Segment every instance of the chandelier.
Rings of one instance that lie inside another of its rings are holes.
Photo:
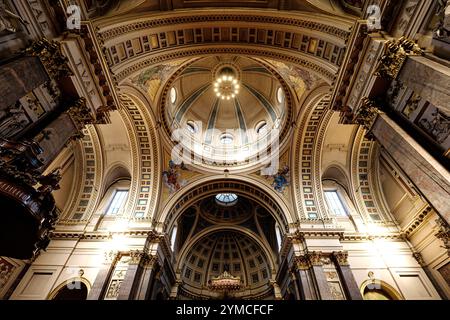
[[[213,84],[215,93],[217,97],[223,100],[229,100],[236,97],[237,94],[239,93],[240,85],[238,80],[233,69],[229,67],[223,67],[219,72]]]

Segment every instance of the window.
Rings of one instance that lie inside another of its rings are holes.
[[[280,229],[278,225],[276,225],[275,228],[276,238],[279,252],[281,249],[282,241],[282,237]]]
[[[171,247],[172,251],[174,251],[176,239],[177,233],[177,226],[174,226],[174,227],[172,231],[171,238]]]
[[[232,193],[221,193],[216,195],[216,201],[219,205],[226,206],[232,206],[236,204],[238,199],[238,197],[236,194]]]
[[[261,135],[266,133],[268,128],[267,127],[267,123],[264,121],[263,121],[259,123],[256,128],[256,131],[258,135]]]
[[[332,212],[334,214],[338,216],[346,216],[347,212],[339,196],[337,191],[325,191],[325,195],[329,208]]]
[[[193,121],[188,121],[186,125],[187,130],[192,134],[198,133],[196,132],[198,131],[197,127]]]
[[[177,98],[177,92],[175,88],[173,86],[170,91],[170,100],[173,105],[176,102]]]
[[[282,88],[280,86],[277,91],[277,99],[280,104],[284,102],[284,92]]]
[[[113,215],[118,213],[122,209],[126,202],[128,194],[128,190],[117,190],[115,193],[110,205],[106,213],[108,215]]]
[[[225,145],[229,145],[233,143],[233,139],[234,140],[232,135],[228,134],[223,134],[222,136],[221,134],[220,140],[221,144]]]

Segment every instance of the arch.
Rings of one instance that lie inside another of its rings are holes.
[[[291,12],[287,13],[278,11],[275,16],[273,12],[261,10],[224,9],[216,15],[204,10],[193,9],[187,14],[183,12],[170,12],[157,17],[143,13],[133,17],[118,17],[114,19],[104,19],[96,23],[99,31],[99,36],[104,44],[108,61],[119,83],[136,71],[159,62],[208,54],[231,53],[275,58],[293,62],[310,70],[331,83],[342,60],[345,50],[345,42],[350,35],[352,19],[311,13]],[[240,31],[251,28],[256,33],[261,32],[285,35],[289,37],[278,43],[270,35],[262,41]],[[317,53],[319,40],[322,44],[334,47],[333,53],[325,57]],[[124,38],[138,38],[143,45],[135,47],[126,46]],[[231,35],[227,37],[214,36],[213,27],[220,30],[219,35],[225,28]],[[301,46],[301,41],[305,36],[308,42],[307,46]],[[167,32],[175,36],[172,41],[167,41]],[[210,29],[211,36],[203,35],[204,29]],[[160,34],[164,34],[163,39],[159,38]],[[180,39],[178,34],[184,34]],[[230,24],[234,26],[230,31]],[[311,38],[315,39],[309,44]],[[148,36],[151,29],[152,35]],[[197,37],[199,31],[201,36]],[[253,44],[258,43],[258,47]]]
[[[338,184],[343,188],[344,188],[347,193],[352,198],[352,194],[348,191],[350,191],[350,184],[348,176],[346,173],[345,169],[342,168],[340,164],[333,164],[329,166],[323,171],[322,177],[322,181],[327,180],[331,180]]]
[[[323,216],[325,207],[323,201],[320,174],[320,146],[323,140],[323,135],[328,122],[332,114],[329,108],[330,98],[327,86],[323,86],[316,89],[305,99],[304,103],[307,107],[299,113],[293,140],[294,147],[291,158],[291,165],[294,169],[293,182],[293,196],[295,200],[297,213],[300,219],[318,220],[316,219],[330,220],[328,216]],[[303,172],[301,168],[306,169]]]
[[[105,175],[104,181],[105,191],[112,185],[116,182],[120,180],[131,180],[131,175],[128,169],[121,163],[117,163],[111,167],[107,172]]]
[[[219,191],[225,191],[234,193],[238,195],[244,195],[258,203],[272,214],[276,222],[281,226],[284,233],[290,232],[295,220],[288,206],[280,195],[275,194],[275,191],[253,178],[233,175],[226,179],[222,176],[217,176],[205,177],[194,182],[190,185],[186,187],[187,189],[172,196],[161,211],[160,215],[155,217],[155,228],[161,232],[168,232],[172,226],[185,209],[192,205],[198,200],[209,195],[215,194]]]
[[[74,277],[64,281],[60,284],[48,295],[47,300],[86,300],[89,292],[92,287],[90,281],[83,277]],[[66,298],[61,297],[57,297],[64,294]],[[68,288],[69,285],[74,287]],[[79,293],[75,291],[80,290]],[[78,296],[75,295],[78,294]]]
[[[75,175],[78,179],[77,188],[73,191],[69,202],[70,204],[62,214],[62,218],[59,223],[74,221],[89,221],[97,206],[103,191],[104,160],[103,147],[100,135],[94,125],[87,125],[83,130],[84,138],[75,144],[74,153],[76,164],[76,168]],[[86,172],[92,172],[92,174],[86,174]]]
[[[197,242],[208,235],[221,231],[235,231],[244,234],[249,237],[256,242],[261,248],[269,260],[271,272],[276,274],[277,267],[276,260],[273,255],[271,248],[267,246],[267,244],[262,241],[259,236],[250,230],[240,226],[234,225],[219,225],[215,226],[209,227],[197,234],[187,243],[181,248],[175,270],[179,271],[189,252],[189,249],[197,244]]]
[[[368,287],[372,286],[376,287],[377,290],[381,290],[382,291],[386,294],[393,300],[404,300],[403,296],[392,286],[390,285],[386,282],[382,280],[376,279],[368,279],[361,284],[360,289],[361,294],[364,299],[365,290],[369,288]]]
[[[129,198],[129,205],[126,211],[130,213],[129,219],[151,220],[156,208],[159,197],[161,176],[161,151],[160,140],[155,128],[157,124],[149,102],[143,94],[134,88],[126,85],[121,87],[121,92],[120,97],[122,105],[120,111],[130,133],[132,153],[132,181]]]

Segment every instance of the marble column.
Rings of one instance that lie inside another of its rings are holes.
[[[350,300],[361,300],[363,299],[357,283],[352,271],[348,262],[348,253],[344,251],[340,251],[338,252],[333,252],[333,256],[336,263],[336,269],[337,269],[348,298]]]
[[[434,61],[425,56],[408,56],[397,79],[420,96],[448,114],[450,114],[450,68],[446,65]]]
[[[117,261],[118,256],[118,252],[112,251],[108,251],[110,252],[105,253],[105,260],[99,271],[90,291],[87,300],[99,300],[103,299],[109,279]]]
[[[36,88],[50,80],[43,65],[38,57],[19,57],[0,66],[0,94],[2,98],[0,101],[0,111],[4,111],[9,107],[13,105],[21,98]]]
[[[314,285],[312,277],[311,277],[309,260],[307,256],[296,256],[294,262],[295,266],[294,266],[298,280],[297,283],[299,287],[300,294],[301,300],[317,300],[318,298],[316,294]]]
[[[327,280],[325,273],[323,269],[322,254],[321,252],[312,252],[307,254],[311,265],[312,274],[313,274],[317,289],[317,292],[320,300],[334,300],[329,286]]]
[[[374,122],[370,130],[371,135],[376,139],[398,164],[421,193],[425,196],[427,200],[436,210],[443,219],[448,223],[450,222],[450,184],[450,173],[435,159],[397,124],[384,113],[378,113]]]
[[[123,281],[120,286],[119,293],[117,300],[131,300],[133,299],[138,287],[144,267],[148,258],[146,252],[137,250],[130,252],[130,259],[126,273]]]
[[[142,274],[140,278],[139,284],[137,287],[136,294],[135,296],[136,300],[149,300],[152,288],[158,265],[158,260],[157,256],[153,255],[147,257],[143,264],[142,269]]]

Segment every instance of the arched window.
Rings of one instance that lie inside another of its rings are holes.
[[[186,129],[192,134],[194,134],[198,132],[198,128],[194,121],[190,121],[192,120],[188,121],[187,121],[186,125]]]
[[[99,209],[101,214],[105,214],[107,216],[113,216],[123,214],[125,209],[128,198],[130,187],[130,180],[126,179],[121,179],[112,184],[107,190],[104,196],[103,200]]]
[[[129,190],[116,190],[114,194],[113,198],[110,204],[106,213],[108,215],[114,215],[119,213],[123,209],[127,199]]]
[[[268,132],[268,127],[266,121],[261,121],[261,123],[260,121],[256,127],[256,133],[259,135],[263,135]]]
[[[172,87],[170,90],[170,100],[173,105],[177,100],[177,91],[175,87]]]
[[[332,213],[337,216],[344,216],[348,215],[347,209],[345,207],[340,195],[339,194],[338,190],[326,190],[324,191],[326,200],[329,208]]]
[[[177,226],[175,225],[172,230],[171,237],[171,248],[173,252],[175,248],[176,239],[177,235]]]
[[[276,224],[275,227],[276,238],[278,247],[279,252],[281,249],[282,241],[282,237],[280,228],[278,224]]]
[[[355,222],[355,218],[359,221],[358,213],[356,209],[353,204],[352,200],[348,194],[346,188],[340,183],[334,179],[324,179],[322,182],[325,203],[328,209],[328,212],[331,217],[334,217],[341,226],[350,231],[359,231]]]
[[[220,140],[221,144],[225,145],[229,145],[233,143],[234,139],[232,135],[230,134],[225,133],[220,136]]]

